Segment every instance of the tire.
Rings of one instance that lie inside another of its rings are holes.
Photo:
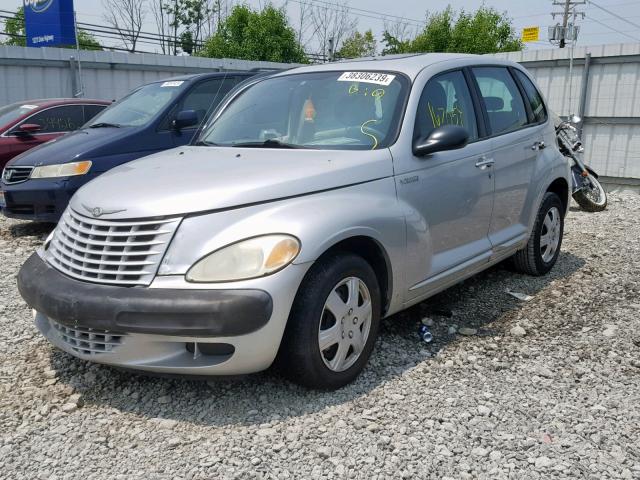
[[[598,212],[606,209],[608,200],[607,195],[597,178],[590,172],[587,177],[587,178],[591,183],[593,187],[593,193],[588,191],[585,189],[581,189],[573,194],[574,199],[583,210],[590,212]]]
[[[348,253],[338,253],[321,260],[313,265],[303,281],[294,301],[278,356],[278,366],[283,375],[293,382],[309,388],[325,390],[334,390],[352,382],[364,368],[371,354],[379,330],[381,306],[381,295],[376,276],[371,266],[361,257]],[[355,302],[349,302],[348,292],[358,291]],[[320,341],[321,330],[328,346],[321,350]],[[366,315],[366,296],[370,302],[370,315]],[[339,353],[344,354],[344,362],[340,362]]]
[[[534,276],[540,276],[549,272],[556,263],[561,247],[564,228],[564,210],[563,205],[558,195],[548,191],[544,196],[530,237],[525,248],[517,252],[512,258],[512,265],[516,271]],[[552,234],[546,237],[548,233]]]

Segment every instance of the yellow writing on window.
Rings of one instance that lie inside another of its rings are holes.
[[[434,128],[438,128],[443,125],[453,125],[464,126],[463,111],[456,105],[449,111],[443,107],[434,107],[429,101],[427,106],[432,122]]]

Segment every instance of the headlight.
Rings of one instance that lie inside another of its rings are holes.
[[[41,166],[35,167],[32,172],[30,178],[47,178],[64,177],[82,175],[86,174],[91,169],[92,162],[88,160],[84,161],[60,164]]]
[[[255,278],[270,275],[280,270],[290,264],[300,252],[300,242],[295,237],[281,234],[274,234],[255,237],[229,245],[206,256],[194,264],[185,275],[188,282],[227,282]]]

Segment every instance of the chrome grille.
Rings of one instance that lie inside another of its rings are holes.
[[[3,183],[8,184],[13,184],[22,182],[27,180],[31,174],[34,167],[30,166],[10,166],[3,169],[2,179]]]
[[[146,221],[118,221],[99,220],[83,216],[68,208],[63,215],[45,252],[45,258],[52,266],[71,277],[97,283],[121,285],[149,285],[155,276],[160,262],[181,219],[150,220]]]
[[[112,353],[117,347],[123,343],[124,334],[90,328],[68,327],[51,320],[51,324],[57,332],[61,340],[75,352],[86,355],[94,355]]]

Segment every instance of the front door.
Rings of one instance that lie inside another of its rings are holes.
[[[411,163],[413,169],[396,176],[398,197],[412,208],[408,216],[408,261],[413,267],[408,269],[410,289],[407,300],[426,293],[443,279],[480,263],[488,262],[491,250],[488,232],[492,211],[494,186],[491,165],[491,140],[480,138],[476,112],[467,81],[463,72],[457,70],[435,76],[426,84],[420,99],[416,120],[414,138],[425,138],[438,127],[451,124],[466,127],[470,137],[468,145],[462,149],[439,152],[423,157],[413,156]],[[411,246],[420,246],[418,251]]]
[[[68,132],[75,130],[81,126],[84,122],[83,106],[78,104],[51,107],[38,112],[24,120],[17,126],[13,128],[9,135],[15,135],[15,139],[12,155],[15,156],[28,150],[40,144],[44,143]],[[21,124],[36,124],[40,126],[40,130],[31,134],[16,134]]]

